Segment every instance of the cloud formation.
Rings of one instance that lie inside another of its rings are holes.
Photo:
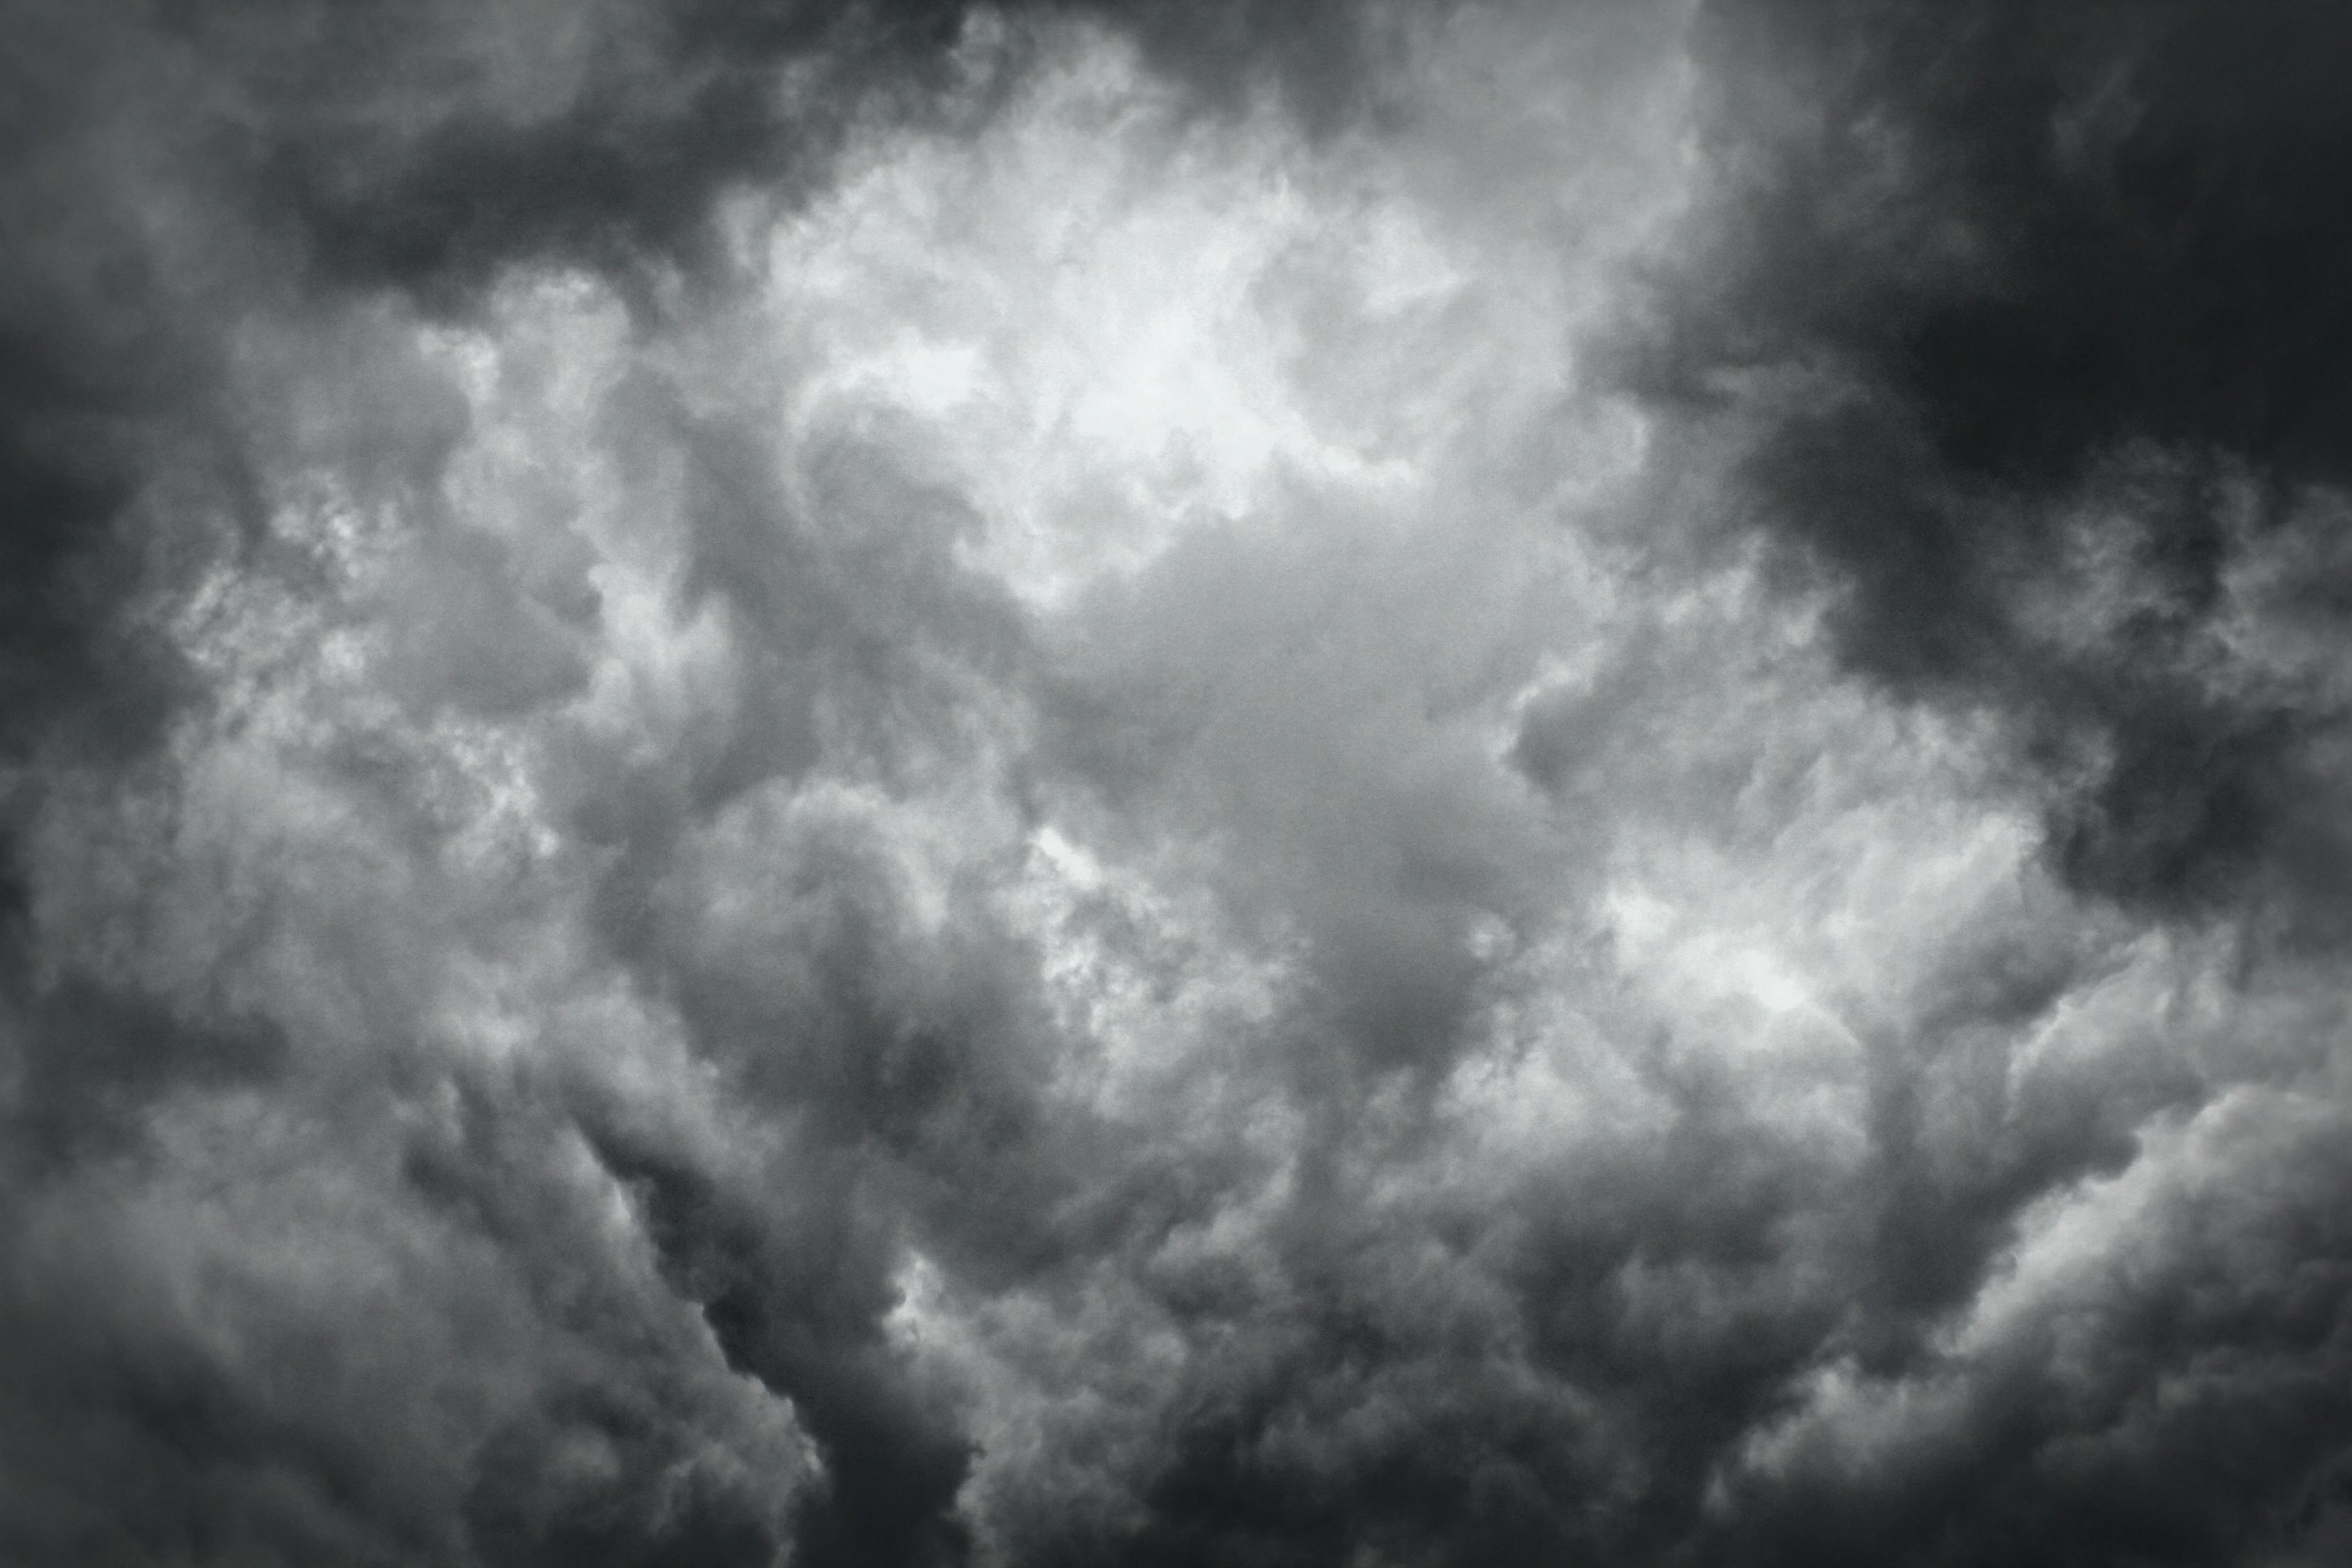
[[[2340,23],[2315,6],[1507,4],[326,5],[25,5],[14,17],[0,342],[0,1557],[29,1564],[845,1565],[2321,1563],[2352,1536],[2352,1108],[2347,1069],[2342,306]]]

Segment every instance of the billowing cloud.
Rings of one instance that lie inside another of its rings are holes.
[[[0,1557],[30,1564],[826,1564],[2319,1563],[2352,1531],[2352,1100],[2345,1083],[2344,567],[2336,21],[2314,7],[1664,4],[536,5],[21,7],[0,285]]]

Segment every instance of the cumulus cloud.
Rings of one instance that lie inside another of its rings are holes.
[[[667,1564],[2318,1563],[2352,1529],[2342,809],[2344,569],[2335,22],[2317,6],[1697,4],[514,4],[23,6],[13,22],[0,378],[0,1557],[43,1563]]]

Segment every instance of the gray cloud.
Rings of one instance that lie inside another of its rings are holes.
[[[2052,851],[2076,885],[2128,900],[2178,906],[2211,899],[2290,841],[2341,860],[2295,802],[2326,784],[2313,747],[2336,730],[2336,717],[2227,647],[2233,575],[2266,552],[2332,556],[2343,393],[2326,365],[2340,312],[2324,292],[2345,241],[2318,193],[2344,160],[2344,125],[2313,75],[2344,52],[2341,23],[2322,6],[2100,8],[1972,7],[1935,20],[1870,5],[1713,7],[1696,35],[1713,71],[1721,205],[1661,333],[1637,357],[1654,384],[1692,396],[1732,375],[1780,380],[1750,479],[1775,531],[1840,584],[1839,635],[1852,660],[1901,689],[1996,705],[2019,716],[2028,749],[2052,763]],[[2060,584],[2081,597],[2050,625]]]
[[[0,1557],[45,1563],[1157,1564],[2318,1563],[2343,1531],[2345,1467],[2341,542],[2327,66],[2341,29],[2315,9],[1234,4],[23,8],[0,276]]]

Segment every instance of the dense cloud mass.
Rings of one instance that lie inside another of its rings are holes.
[[[1601,0],[756,3],[752,0],[16,0],[0,63],[0,1561],[29,1568],[1507,1568],[1515,1564],[2321,1568],[2352,1553],[2352,23],[2322,0]]]

